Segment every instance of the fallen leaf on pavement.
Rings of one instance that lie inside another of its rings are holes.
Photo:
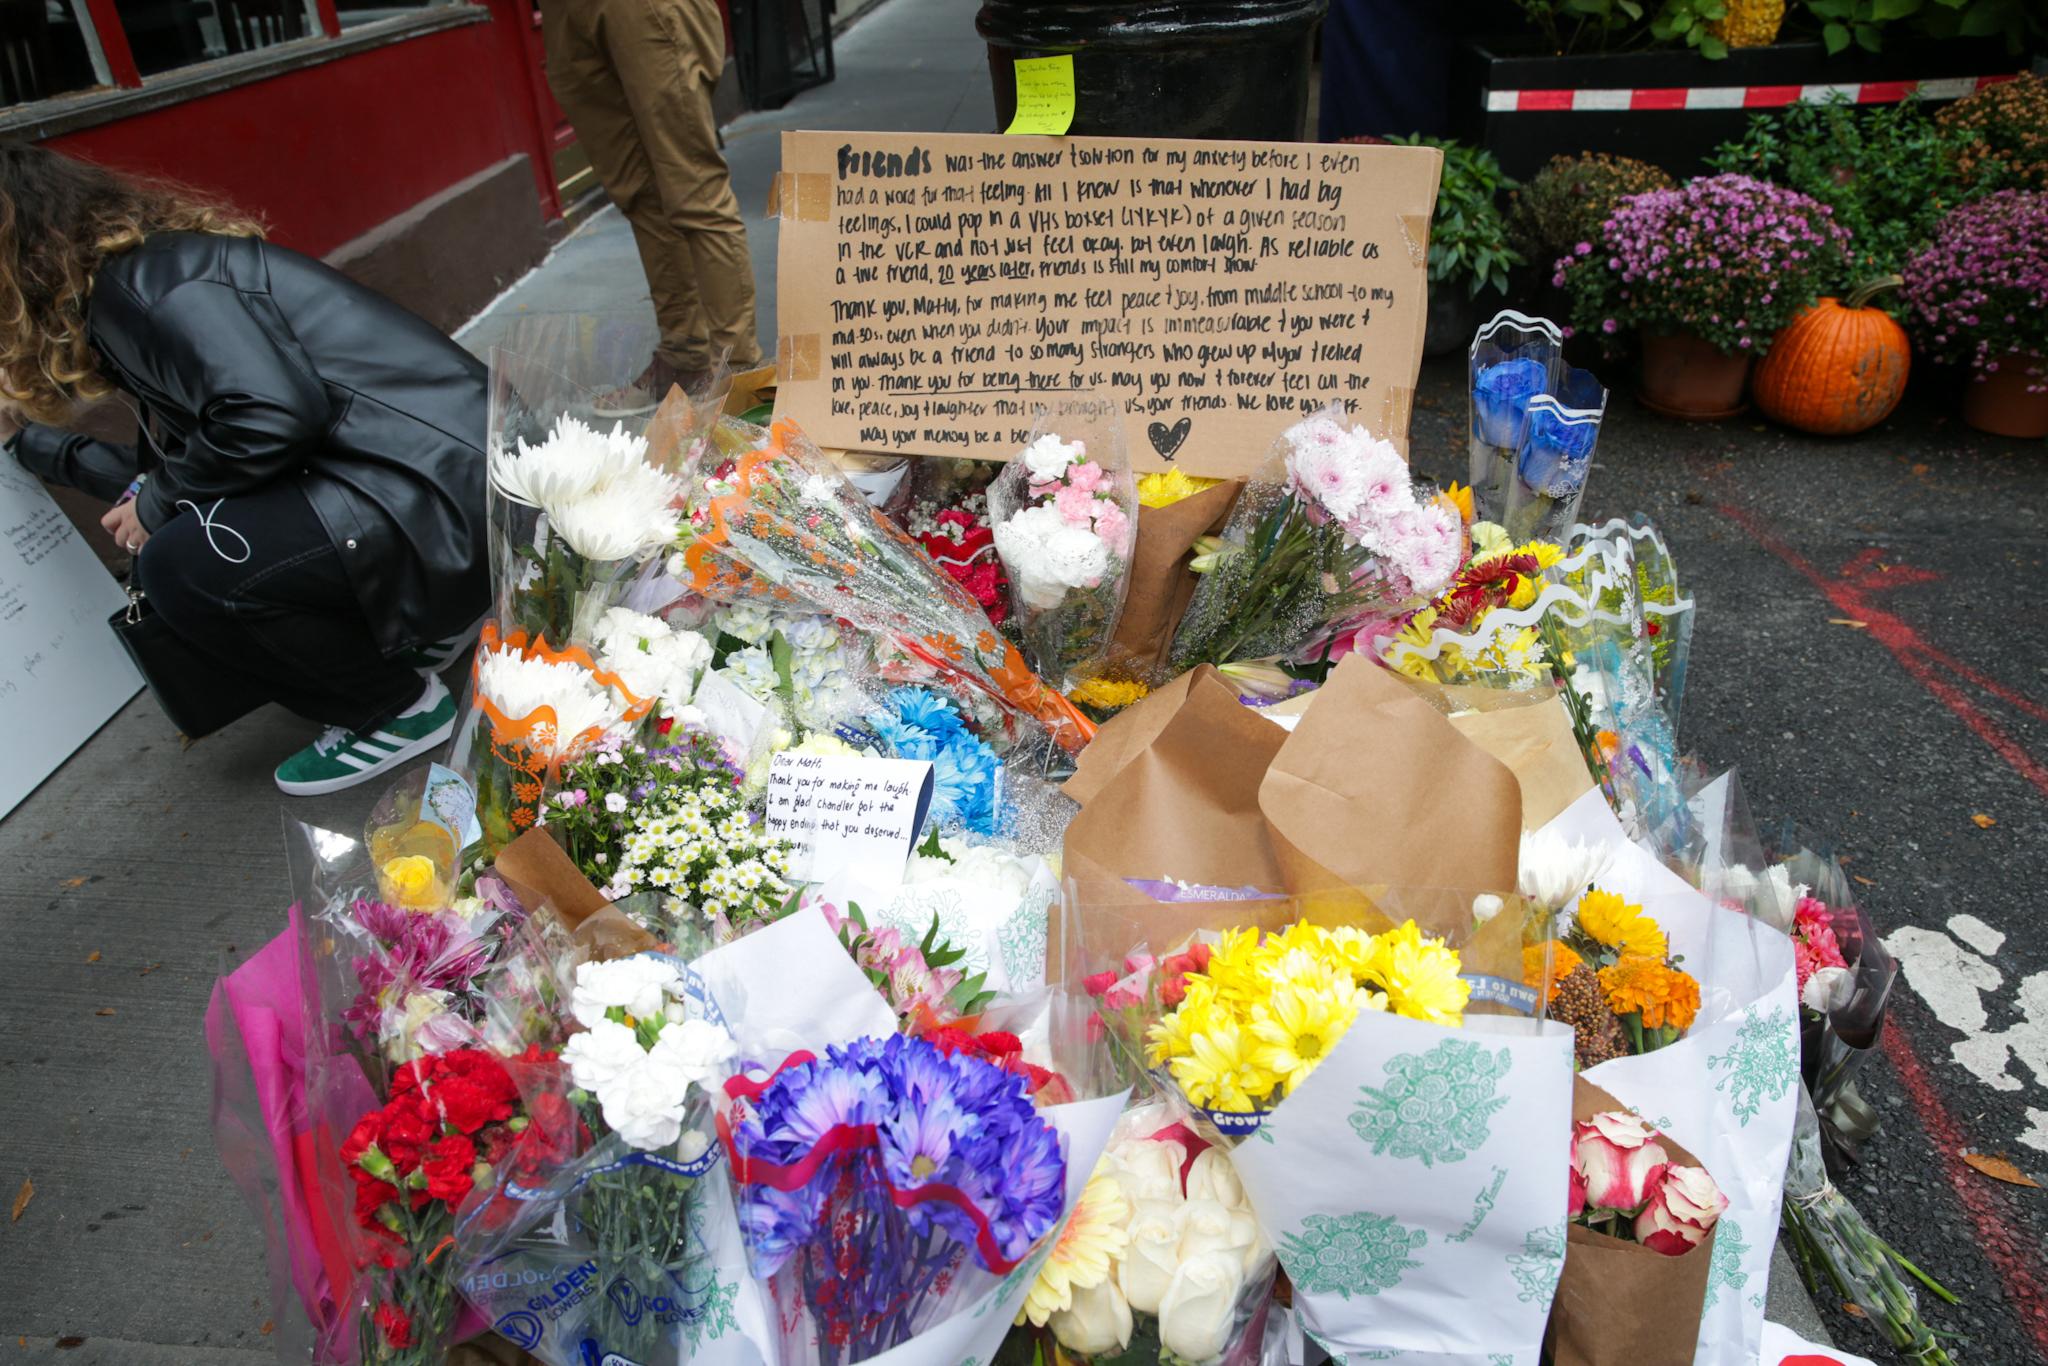
[[[259,1329],[259,1333],[264,1336],[268,1336],[272,1334],[275,1326],[273,1320],[265,1320]]]
[[[1997,824],[1995,818],[1985,813],[1974,813],[1971,817],[1972,822],[1980,828],[1989,829]]]
[[[1866,1317],[1865,1311],[1852,1302],[1846,1302],[1842,1305],[1843,1311],[1853,1317],[1860,1318]]]
[[[89,963],[94,963],[100,960],[102,955],[100,951],[94,950],[88,956],[86,960]]]
[[[1860,875],[1851,875],[1853,879],[1861,885],[1870,886],[1874,886],[1878,884],[1872,879],[1864,877]]]
[[[137,975],[145,977],[162,966],[162,962],[154,962],[143,967]]]
[[[88,876],[78,876],[66,880],[61,884],[65,887],[74,889],[85,885],[92,879]]]
[[[83,1336],[77,1335],[69,1335],[56,1339],[54,1346],[60,1350],[73,1350],[83,1345],[87,1339]]]
[[[116,1015],[116,1009],[109,1007],[103,1007],[96,1010],[95,1015],[103,1017],[110,1017]]]
[[[1996,1180],[2009,1184],[2031,1188],[2040,1188],[2040,1183],[2027,1176],[2009,1159],[2001,1155],[1990,1155],[1966,1149],[1961,1154],[1967,1164],[1977,1171]]]
[[[1930,471],[1930,465],[1923,463],[1916,463],[1911,466],[1911,473],[1916,476],[1924,476]]]
[[[25,1178],[12,1204],[10,1222],[18,1222],[34,1197],[35,1191],[32,1179]]]
[[[1854,629],[1863,629],[1867,628],[1867,623],[1861,620],[1842,618],[1829,618],[1830,623]]]

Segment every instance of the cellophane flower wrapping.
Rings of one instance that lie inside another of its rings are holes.
[[[1442,1362],[1537,1361],[1550,1300],[1563,1261],[1572,1063],[1570,1029],[1541,1018],[1543,987],[1524,984],[1524,947],[1542,928],[1521,898],[1413,888],[1352,888],[1295,897],[1165,882],[1152,886],[1153,900],[1116,906],[1068,904],[1069,973],[1093,966],[1085,982],[1114,1049],[1187,1102],[1195,1131],[1225,1147],[1262,1232],[1292,1284],[1298,1327],[1333,1356],[1380,1352]],[[1255,933],[1275,943],[1254,984],[1213,977],[1225,958],[1242,961]],[[1135,943],[1135,927],[1174,924],[1183,943]]]
[[[454,1249],[457,1283],[501,1336],[553,1366],[608,1360],[667,1366],[684,1361],[751,1363],[761,1360],[754,1343],[766,1332],[761,1300],[748,1279],[733,1227],[733,1207],[715,1136],[711,1086],[724,1079],[733,1046],[717,1004],[692,966],[663,951],[606,962],[572,952],[537,970],[551,974],[569,1033],[557,1064],[529,1074],[527,1143],[481,1198],[464,1211]]]
[[[315,1361],[421,1363],[439,1360],[448,1342],[481,1326],[461,1316],[446,1262],[435,1255],[478,1167],[503,1157],[517,1141],[518,1096],[500,1058],[479,1048],[486,1009],[477,978],[506,935],[517,932],[524,911],[494,879],[479,879],[481,895],[459,899],[444,910],[414,912],[377,902],[377,877],[366,846],[347,836],[292,822],[286,825],[287,857],[307,931],[298,936],[303,1084],[302,1175],[315,1241],[348,1316],[323,1324]]]
[[[1015,646],[999,635],[967,591],[934,564],[910,535],[881,515],[793,423],[779,420],[767,431],[726,419],[685,470],[685,548],[672,564],[692,592],[715,603],[828,614],[875,635],[878,656],[900,657],[925,672],[935,684],[964,699],[977,695],[995,704],[1004,723],[991,740],[1007,753],[1051,742],[1074,754],[1092,738],[1094,725],[1032,672]]]
[[[675,539],[680,482],[674,468],[717,419],[729,381],[721,371],[692,395],[678,395],[652,418],[607,421],[595,415],[593,401],[608,384],[597,333],[527,329],[491,351],[487,502],[496,615],[506,633],[517,631],[557,647],[589,641],[604,611],[620,603],[646,566],[668,554]]]
[[[1107,662],[1128,589],[1138,521],[1138,501],[1123,434],[1120,400],[1090,395],[1061,400],[1039,413],[1025,448],[1012,458],[987,492],[995,547],[1008,576],[1011,613],[1029,665],[1067,693],[1100,674]]]
[[[1350,425],[1342,405],[1334,405],[1286,429],[1265,466],[1240,495],[1218,544],[1200,550],[1192,565],[1200,577],[1171,649],[1172,673],[1201,665],[1328,654],[1330,644],[1350,625],[1431,596],[1447,583],[1465,555],[1464,529],[1458,511],[1438,496],[1418,495],[1405,460],[1391,444]]]
[[[1174,1101],[1162,1096],[1137,1104],[1121,1118],[1072,1218],[1026,1299],[1026,1322],[1047,1335],[1068,1360],[1137,1365],[1169,1358],[1196,1366],[1246,1366],[1260,1360],[1269,1322],[1284,1312],[1272,1300],[1278,1262],[1260,1230],[1228,1150],[1203,1139]]]
[[[1088,1047],[1079,1016],[1050,1001],[1040,1019],[1020,1032],[1018,1067],[897,1032],[897,1016],[835,939],[820,909],[805,909],[700,961],[717,999],[734,1005],[741,1075],[727,1086],[733,1105],[720,1121],[747,1255],[772,1312],[766,1359],[782,1366],[879,1360],[929,1366],[992,1358],[1078,1198],[1124,1104],[1125,1093],[1034,1106],[1023,1062],[1035,1056],[1059,1077],[1073,1076]],[[1044,1084],[1039,1097],[1069,1094]]]
[[[1558,540],[1577,517],[1607,401],[1607,391],[1590,372],[1571,367],[1562,357],[1563,332],[1553,323],[1507,309],[1479,329],[1468,354],[1470,420],[1468,431],[1469,476],[1478,518],[1504,526],[1512,541]]]
[[[1589,792],[1541,832],[1612,853],[1599,876],[1599,886],[1633,904],[1656,925],[1684,970],[1699,982],[1699,1009],[1683,1037],[1654,1051],[1615,1058],[1588,1069],[1583,1075],[1682,1144],[1715,1176],[1730,1203],[1718,1226],[1697,1355],[1700,1365],[1755,1356],[1761,1339],[1769,1261],[1779,1219],[1799,1085],[1799,1011],[1791,941],[1748,912],[1716,903],[1630,838],[1598,790]],[[1722,880],[1710,868],[1703,876],[1707,886]]]
[[[1850,1199],[1829,1178],[1824,1160],[1822,1127],[1810,1098],[1801,1091],[1784,1185],[1784,1221],[1790,1247],[1811,1294],[1832,1296],[1855,1306],[1885,1337],[1902,1359],[1916,1366],[1950,1366],[1951,1359],[1920,1312],[1918,1295],[1896,1253],[1873,1231]]]
[[[637,726],[653,706],[652,700],[636,696],[617,674],[600,668],[588,649],[581,646],[555,647],[519,632],[502,636],[494,623],[486,623],[475,655],[469,709],[459,725],[452,766],[469,778],[475,789],[483,855],[490,857],[539,821],[544,805],[557,786],[562,766],[586,754],[609,733]]]

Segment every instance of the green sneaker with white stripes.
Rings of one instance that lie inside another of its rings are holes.
[[[286,759],[276,770],[276,784],[285,795],[316,796],[347,789],[394,768],[448,740],[456,723],[456,701],[438,678],[431,678],[421,698],[403,713],[370,732],[358,733],[331,726],[315,742]]]

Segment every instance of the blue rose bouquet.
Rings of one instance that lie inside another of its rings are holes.
[[[1554,323],[1509,310],[1501,313],[1479,330],[1470,352],[1470,475],[1477,518],[1502,525],[1513,541],[1558,540],[1577,515],[1608,395],[1592,373],[1569,367],[1562,358],[1562,333]]]
[[[753,1273],[769,1290],[779,1331],[777,1366],[850,1366],[902,1345],[1004,1284],[1066,1213],[1067,1169],[1061,1134],[1034,1106],[1022,1075],[908,1035],[830,1046],[822,1058],[798,1053],[750,1096],[738,1122],[722,1121],[737,1194],[738,1220]]]

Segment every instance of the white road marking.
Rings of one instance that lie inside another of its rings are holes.
[[[1976,917],[1966,914],[1959,914],[1951,918],[1948,923],[1949,931],[1957,938],[1987,957],[1995,956],[2001,949],[2006,938],[2004,934]]]
[[[2005,1029],[1990,1029],[1986,995],[1996,997],[2006,985],[2002,972],[1987,959],[2002,948],[2007,936],[1974,916],[1956,915],[1947,922],[1948,933],[1908,926],[1885,938],[1885,944],[1901,964],[1906,981],[1942,1023],[1964,1035],[1949,1048],[1954,1061],[1988,1087],[2003,1092],[2048,1091],[2048,971],[2034,973],[2020,981],[2010,1003],[2017,1019]],[[2027,1109],[2028,1129],[2015,1137],[2021,1143],[2048,1153],[2048,1110]]]
[[[2004,980],[1997,968],[1963,948],[1943,932],[1907,926],[1884,938],[1885,945],[1900,962],[1907,982],[1927,1003],[1939,1021],[1968,1035],[1980,1034],[1988,1024],[1981,993],[1998,991]]]

